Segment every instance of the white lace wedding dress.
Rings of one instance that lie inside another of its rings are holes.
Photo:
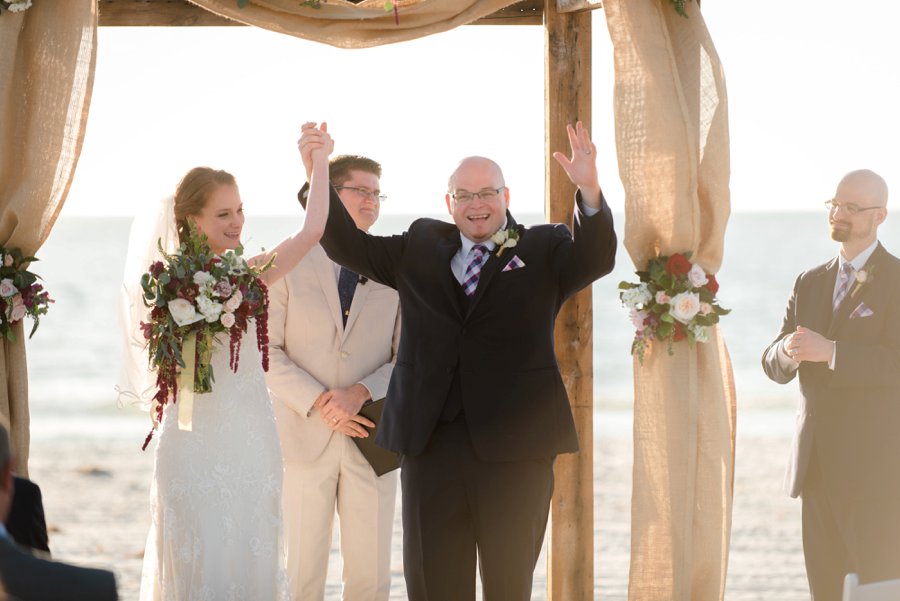
[[[289,599],[283,560],[281,509],[282,463],[277,432],[256,343],[253,323],[242,340],[238,373],[230,371],[227,339],[218,340],[213,355],[213,392],[194,395],[192,432],[178,429],[178,405],[167,404],[158,437],[150,503],[152,519],[143,566],[140,601],[264,601]]]

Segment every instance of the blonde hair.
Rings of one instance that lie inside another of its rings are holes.
[[[207,167],[195,167],[188,172],[177,185],[174,200],[175,220],[180,243],[186,240],[188,232],[188,217],[199,215],[205,206],[211,194],[220,186],[226,185],[237,186],[236,181],[233,175],[223,170],[217,170]]]

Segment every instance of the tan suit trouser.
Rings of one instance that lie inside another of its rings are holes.
[[[323,601],[335,511],[339,517],[341,554],[343,559],[343,599],[350,601],[387,601],[390,593],[391,542],[397,486],[397,470],[378,478],[349,436],[334,434],[319,458],[310,463],[286,462],[283,491],[284,534],[287,542],[287,569],[294,601]]]

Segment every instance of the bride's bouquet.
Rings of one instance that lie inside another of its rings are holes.
[[[242,335],[247,331],[250,320],[256,319],[257,346],[261,353],[263,370],[268,371],[267,288],[259,276],[272,266],[272,260],[262,267],[251,267],[242,256],[242,246],[218,256],[210,250],[206,237],[189,222],[189,236],[174,254],[168,254],[159,246],[164,260],[154,262],[141,279],[144,303],[150,309],[149,320],[141,323],[142,332],[148,344],[150,366],[156,373],[156,392],[153,398],[156,422],[161,421],[164,408],[168,401],[177,402],[179,390],[190,399],[193,393],[210,393],[215,380],[211,360],[216,334],[225,333],[229,339],[230,368],[237,372]],[[153,434],[152,429],[144,444],[145,449]]]

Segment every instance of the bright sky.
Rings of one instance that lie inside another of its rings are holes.
[[[539,26],[469,26],[419,40],[365,50],[343,50],[253,28],[101,28],[95,84],[84,149],[63,215],[132,215],[136,205],[171,193],[180,177],[192,166],[208,165],[234,172],[250,214],[294,213],[296,190],[304,178],[295,145],[301,122],[327,120],[339,152],[366,154],[383,163],[382,190],[390,196],[382,213],[442,213],[447,177],[461,157],[474,154],[489,155],[503,166],[515,213],[535,213],[543,211],[543,28]],[[732,168],[732,201],[734,210],[819,210],[844,172],[865,166],[880,172],[894,190],[900,190],[900,96],[900,36],[896,35],[900,3],[883,0],[794,0],[772,4],[703,0],[703,13],[725,68],[729,98]],[[600,150],[601,183],[614,210],[623,209],[622,191],[617,175],[612,114],[612,52],[602,10],[593,11],[593,131]]]

